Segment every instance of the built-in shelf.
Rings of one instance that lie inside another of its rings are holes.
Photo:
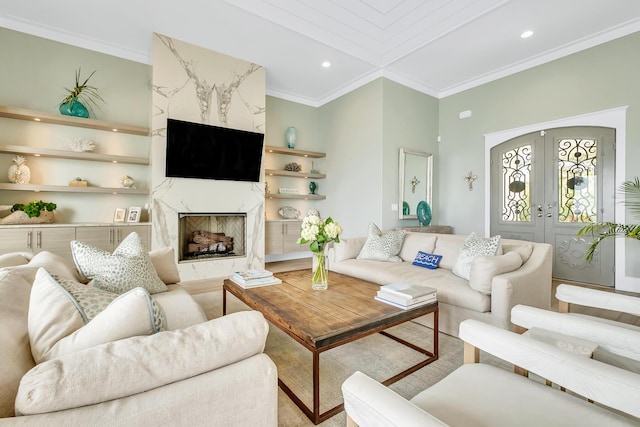
[[[315,174],[310,173],[298,172],[282,170],[266,169],[265,171],[265,175],[272,176],[283,176],[299,178],[306,178],[321,179],[326,178],[326,174],[315,173]]]
[[[297,194],[269,194],[271,193],[265,195],[266,198],[273,199],[290,199],[313,200],[325,200],[326,196],[322,195],[312,194],[303,195]]]
[[[312,158],[322,158],[326,157],[326,153],[317,152],[309,151],[294,149],[284,148],[272,146],[265,146],[265,151],[269,153],[290,155],[294,156]]]
[[[0,145],[0,153],[6,153],[26,155],[32,155],[38,157],[61,158],[65,159],[82,160],[103,162],[146,165],[149,165],[149,159],[144,157],[138,157],[111,155],[86,152],[79,152],[60,150],[42,148],[25,146],[7,145]]]
[[[118,188],[98,187],[84,187],[64,186],[48,185],[26,184],[0,183],[0,190],[22,191],[43,192],[63,192],[86,193],[119,194],[129,194],[146,195],[150,192],[146,189]]]
[[[81,118],[75,117],[29,110],[4,106],[0,106],[0,117],[4,117],[9,118],[70,126],[123,133],[136,135],[149,136],[149,128],[130,125],[87,118]]]

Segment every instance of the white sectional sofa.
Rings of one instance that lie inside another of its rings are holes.
[[[439,330],[457,337],[460,322],[466,319],[475,319],[507,329],[513,329],[510,319],[511,308],[518,304],[549,309],[551,293],[552,247],[548,244],[502,239],[496,257],[482,256],[474,260],[471,266],[470,281],[453,274],[452,270],[456,263],[461,247],[467,236],[459,235],[406,232],[399,255],[402,262],[392,262],[357,258],[368,238],[362,237],[341,239],[341,243],[334,243],[327,249],[328,267],[333,271],[382,285],[402,281],[436,288],[439,305]],[[412,265],[418,251],[442,256],[439,266],[434,270]],[[514,264],[504,263],[506,259],[517,259],[516,254],[520,256],[521,265],[513,270]],[[430,326],[432,315],[416,320]]]
[[[69,321],[69,316],[62,316],[53,305],[35,305],[35,281],[53,277],[59,280],[78,280],[78,271],[61,257],[47,251],[35,255],[28,253],[0,255],[0,366],[0,425],[67,426],[156,425],[223,426],[277,426],[277,369],[272,360],[263,352],[268,332],[268,323],[258,311],[245,311],[211,320],[207,319],[199,305],[179,284],[168,284],[169,291],[152,295],[153,300],[161,306],[166,318],[164,330],[156,333],[147,329],[151,310],[138,316],[125,315],[117,311],[107,321],[98,314],[80,329],[102,321],[101,332],[76,336],[68,345],[73,346],[84,340],[85,349],[63,353],[36,364],[32,343],[39,341],[32,335],[34,320],[56,319],[45,332],[54,331]],[[174,255],[160,252],[151,255],[154,265],[164,283],[173,282],[171,263],[165,262]],[[138,318],[144,318],[147,324],[139,334],[134,331],[124,338],[111,341],[107,338],[115,333],[122,333],[123,323],[140,323]],[[57,292],[58,301],[67,299],[64,292]],[[99,340],[101,344],[89,346],[90,340]]]

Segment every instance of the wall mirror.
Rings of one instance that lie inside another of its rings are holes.
[[[431,207],[432,203],[432,154],[430,153],[409,150],[404,148],[400,148],[399,155],[399,205],[398,210],[400,219],[417,219],[416,211],[419,202],[425,200]]]

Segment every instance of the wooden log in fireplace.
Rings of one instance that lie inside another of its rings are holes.
[[[187,246],[187,251],[189,255],[194,255],[206,253],[217,253],[221,254],[233,252],[234,246],[233,237],[224,235],[226,233],[212,232],[201,230],[193,231],[191,240]]]

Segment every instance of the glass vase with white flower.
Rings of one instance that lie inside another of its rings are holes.
[[[324,220],[316,215],[308,215],[303,220],[301,228],[301,236],[296,243],[301,244],[305,244],[309,243],[309,247],[313,255],[312,289],[317,290],[326,290],[328,287],[328,280],[325,255],[325,245],[333,241],[340,243],[339,236],[342,232],[342,228],[339,223],[330,217]]]

